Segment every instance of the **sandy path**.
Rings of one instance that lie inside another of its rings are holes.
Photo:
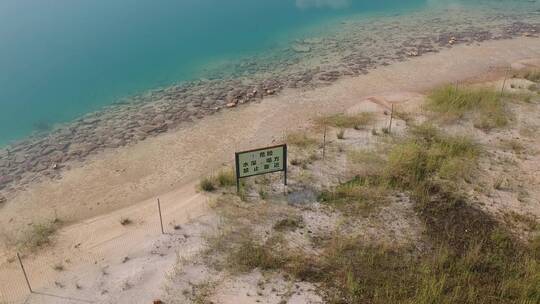
[[[42,182],[22,191],[0,210],[0,225],[3,231],[15,231],[38,219],[52,218],[55,213],[64,221],[72,224],[61,230],[55,247],[27,260],[34,270],[30,270],[33,282],[38,290],[55,290],[64,295],[110,303],[144,303],[158,294],[165,272],[175,260],[174,251],[165,250],[163,256],[151,252],[160,244],[174,243],[179,248],[196,248],[181,234],[160,236],[156,213],[155,199],[159,195],[163,202],[166,224],[173,222],[180,224],[204,214],[206,198],[194,190],[196,181],[201,175],[216,169],[223,163],[232,161],[235,150],[257,147],[280,141],[285,133],[308,123],[310,118],[318,115],[346,110],[369,96],[402,92],[419,92],[440,84],[478,77],[494,71],[522,59],[540,57],[540,39],[521,38],[516,40],[486,42],[479,46],[458,46],[443,52],[380,68],[366,75],[342,80],[330,86],[308,91],[289,91],[261,103],[244,106],[206,118],[180,130],[149,139],[132,146],[102,153],[82,165],[65,172],[61,180]],[[14,298],[25,294],[14,262],[4,267],[0,258],[0,292],[13,294]],[[77,303],[72,300],[36,295],[31,297],[29,303]],[[69,259],[66,272],[51,271],[53,260]],[[136,220],[132,227],[123,227],[118,221],[124,215]],[[87,286],[80,290],[73,289],[76,280]],[[60,285],[70,283],[69,287],[55,287],[55,280],[61,280]],[[127,290],[122,290],[123,280],[128,280]],[[121,261],[126,256],[130,257],[128,264]]]

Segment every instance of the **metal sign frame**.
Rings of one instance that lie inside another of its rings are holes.
[[[279,172],[284,172],[284,185],[287,185],[287,169],[288,171],[287,156],[288,153],[287,148],[287,144],[282,144],[278,145],[255,149],[238,152],[235,153],[235,160],[236,176],[237,192],[241,191],[240,190],[240,179],[245,178],[261,175],[274,173]],[[272,171],[253,174],[246,176],[240,177],[240,155],[248,153],[252,153],[267,150],[274,149],[277,148],[283,148],[283,166],[281,169]]]

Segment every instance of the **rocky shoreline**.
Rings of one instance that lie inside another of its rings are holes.
[[[461,44],[468,44],[497,39],[507,39],[525,36],[538,38],[540,23],[518,21],[514,15],[503,23],[498,20],[498,26],[476,27],[469,25],[451,27],[440,21],[439,28],[426,32],[420,31],[416,32],[410,31],[405,36],[401,25],[387,21],[384,26],[373,24],[381,33],[388,29],[387,35],[378,34],[368,29],[350,31],[343,37],[314,38],[297,41],[282,58],[290,58],[277,63],[255,59],[245,61],[235,66],[227,76],[218,75],[214,78],[194,81],[152,91],[106,107],[101,111],[88,114],[70,123],[61,126],[46,134],[36,135],[13,144],[0,151],[0,206],[14,190],[22,189],[31,182],[46,178],[60,178],[62,170],[68,168],[71,162],[80,162],[99,152],[132,144],[171,130],[222,110],[235,107],[242,104],[260,101],[266,97],[280,93],[284,88],[308,88],[329,84],[343,77],[349,77],[367,73],[371,69]],[[423,20],[421,25],[412,23],[407,26],[428,26],[437,20]],[[353,28],[359,24],[346,24],[345,28]]]

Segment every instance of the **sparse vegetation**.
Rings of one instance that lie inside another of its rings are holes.
[[[286,140],[288,144],[296,146],[300,148],[306,148],[312,146],[317,145],[318,142],[314,139],[310,137],[304,132],[295,132],[287,134],[286,139]]]
[[[44,221],[46,222],[32,224],[29,230],[24,233],[22,238],[18,242],[18,246],[22,249],[27,249],[33,251],[39,248],[51,243],[52,237],[56,231],[58,227],[57,226],[56,221]]]
[[[358,177],[346,183],[337,186],[330,190],[323,191],[320,196],[321,201],[333,206],[344,212],[344,214],[354,216],[361,215],[368,216],[375,208],[388,203],[388,198],[391,192],[388,189],[381,178],[377,176],[365,176],[363,177]]]
[[[286,263],[286,257],[275,253],[272,244],[272,239],[264,244],[259,244],[251,237],[247,237],[233,248],[228,257],[228,268],[234,272],[248,272],[257,268],[261,270],[273,270],[278,269]]]
[[[225,270],[244,273],[257,269],[263,271],[278,271],[299,280],[313,283],[319,288],[325,302],[334,304],[357,303],[540,303],[540,238],[537,218],[509,212],[508,219],[525,227],[532,241],[527,243],[514,236],[510,230],[491,214],[478,207],[477,198],[471,195],[474,189],[482,188],[485,194],[491,191],[505,189],[508,183],[515,188],[514,181],[507,181],[505,176],[495,180],[475,181],[482,175],[477,172],[485,164],[479,160],[487,154],[473,139],[466,136],[448,134],[429,123],[415,125],[411,121],[408,135],[402,138],[395,136],[384,137],[380,149],[362,150],[347,149],[347,158],[356,176],[348,181],[328,188],[320,193],[319,200],[347,217],[339,219],[349,224],[358,221],[370,224],[365,218],[373,215],[376,208],[392,203],[394,194],[400,199],[405,195],[407,199],[399,202],[411,203],[422,228],[421,242],[379,245],[365,241],[364,236],[342,231],[340,227],[328,232],[328,237],[308,237],[311,245],[297,244],[293,237],[300,233],[290,233],[303,225],[302,217],[289,216],[261,224],[272,228],[269,233],[267,227],[261,235],[246,225],[243,231],[220,243],[224,252]],[[433,93],[428,107],[435,112],[459,118],[472,118],[475,126],[486,130],[507,126],[511,118],[505,103],[507,97],[489,90],[446,87]],[[517,153],[524,153],[525,147],[517,140],[502,140],[503,146]],[[350,128],[355,125],[343,126],[343,116],[338,116],[331,127]],[[299,183],[307,170],[299,170],[293,179]],[[305,161],[293,157],[293,165],[303,166]],[[520,189],[520,194],[528,189]]]
[[[504,127],[508,125],[510,121],[510,114],[505,105],[503,98],[499,92],[490,89],[456,88],[450,85],[435,89],[430,95],[427,108],[432,111],[440,114],[445,120],[454,120],[463,118],[469,114],[473,120],[474,126],[480,129],[487,130]]]
[[[192,288],[191,292],[187,291],[186,295],[187,295],[189,300],[194,304],[205,304],[214,303],[209,300],[209,299],[213,292],[215,288],[215,284],[211,282],[202,282],[204,283],[194,284],[191,286]]]
[[[207,192],[212,192],[216,190],[217,189],[215,183],[214,178],[210,177],[205,177],[200,181],[199,185],[200,189]]]
[[[335,239],[325,246],[326,250],[321,259],[299,264],[310,268],[299,273],[310,273],[308,280],[324,284],[328,303],[535,303],[540,301],[540,261],[534,250],[539,244],[532,242],[533,250],[526,248],[488,215],[466,202],[466,195],[456,192],[460,184],[470,176],[480,153],[480,148],[467,138],[449,136],[428,125],[414,128],[410,138],[391,148],[383,176],[365,178],[340,186],[338,190],[330,194],[333,201],[340,200],[356,200],[356,186],[366,184],[369,180],[378,187],[382,184],[409,192],[415,199],[419,215],[426,225],[427,241],[435,248],[427,252],[416,251],[410,248],[389,248],[366,246],[360,241],[353,239]]]
[[[303,226],[303,218],[300,216],[287,216],[287,217],[280,220],[274,224],[273,228],[278,231],[293,231]]]
[[[338,114],[319,118],[316,122],[320,126],[329,126],[341,129],[355,128],[356,129],[363,129],[372,124],[375,120],[373,113],[366,112],[362,112],[354,115],[350,115]]]
[[[479,147],[466,137],[447,136],[431,125],[423,125],[412,128],[411,137],[391,147],[386,162],[377,156],[377,162],[370,162],[371,167],[366,170],[354,179],[322,193],[321,200],[342,209],[348,214],[367,214],[376,206],[386,203],[392,188],[396,188],[408,191],[419,201],[429,201],[429,195],[426,190],[434,191],[436,189],[456,195],[460,184],[471,176],[480,152]],[[360,159],[368,157],[375,158],[374,154],[355,152],[352,156]]]
[[[428,198],[426,191],[452,192],[457,191],[460,184],[470,178],[480,152],[480,147],[467,137],[457,136],[447,136],[431,125],[426,124],[412,128],[411,137],[393,147],[388,156],[388,160],[385,170],[384,177],[391,186],[407,190],[411,190],[417,200],[424,201]]]

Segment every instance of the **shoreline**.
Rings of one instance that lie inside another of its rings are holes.
[[[310,124],[310,119],[319,115],[343,111],[374,95],[407,92],[418,93],[438,85],[483,76],[490,73],[500,74],[504,71],[496,67],[504,67],[518,60],[540,57],[540,39],[521,38],[512,40],[490,41],[477,46],[459,46],[439,53],[424,56],[378,69],[367,75],[342,79],[331,85],[311,90],[288,90],[261,103],[254,103],[248,107],[239,107],[234,111],[223,111],[177,129],[125,147],[107,150],[99,154],[91,155],[87,161],[62,172],[62,178],[34,182],[24,190],[16,191],[3,206],[0,213],[0,225],[6,233],[12,233],[30,224],[57,217],[68,224],[120,209],[160,194],[172,191],[196,180],[230,161],[234,151],[281,141],[286,133]]]
[[[149,302],[163,293],[162,289],[174,267],[176,259],[194,257],[204,242],[204,232],[220,225],[208,206],[212,198],[196,190],[198,179],[231,162],[234,151],[281,141],[284,134],[298,129],[307,130],[312,128],[312,120],[320,115],[374,111],[379,116],[372,126],[378,130],[388,125],[383,112],[391,101],[406,111],[411,105],[415,110],[428,90],[445,83],[482,83],[495,81],[493,85],[499,85],[508,65],[525,67],[530,63],[540,64],[540,39],[522,39],[486,42],[479,46],[462,46],[382,68],[365,75],[340,80],[331,85],[311,90],[286,90],[264,102],[209,116],[184,128],[125,147],[95,155],[81,166],[65,172],[62,180],[37,183],[22,192],[0,212],[0,226],[4,229],[24,229],[29,224],[56,216],[63,222],[54,239],[54,243],[35,254],[29,254],[23,257],[34,287],[52,297],[34,294],[29,297],[29,303],[57,303],[54,295],[106,302],[131,303],[136,299]],[[28,296],[17,263],[9,260],[14,253],[1,248],[0,261],[5,296],[18,300]],[[162,203],[165,226],[169,234],[161,235],[155,206],[158,196]],[[352,132],[347,139],[359,146],[363,141],[368,146],[378,141]],[[394,126],[397,133],[407,127],[405,121],[396,118]],[[57,271],[51,267],[61,260],[66,271]],[[120,224],[122,217],[133,221],[129,228]],[[123,288],[128,281],[133,288]],[[411,114],[424,115],[413,110]],[[361,131],[369,134],[369,129]]]
[[[489,30],[471,28],[421,36],[393,41],[395,45],[388,54],[374,52],[369,56],[364,54],[364,49],[353,49],[356,41],[363,41],[369,30],[364,30],[360,36],[354,36],[348,41],[342,37],[333,41],[326,38],[322,40],[306,39],[293,46],[291,52],[306,53],[308,65],[297,64],[301,67],[268,72],[264,63],[261,73],[256,72],[262,67],[256,67],[257,62],[244,61],[248,71],[252,65],[255,72],[244,77],[238,75],[230,79],[201,80],[150,91],[145,94],[133,97],[130,102],[121,102],[105,107],[101,111],[89,113],[46,134],[30,137],[0,149],[0,195],[8,198],[19,189],[23,189],[30,183],[46,179],[57,179],[74,164],[84,162],[88,157],[104,151],[135,144],[148,138],[184,127],[209,115],[247,103],[253,103],[278,94],[287,89],[312,89],[330,85],[338,80],[364,75],[378,68],[461,45],[470,45],[486,41],[512,39],[525,36],[537,39],[540,32],[540,23],[511,22],[505,26]],[[332,53],[343,53],[340,58],[328,58]],[[377,43],[367,41],[376,48]],[[290,65],[295,63],[285,63],[284,67]],[[342,46],[336,41],[344,41]],[[330,64],[322,63],[330,60]]]

